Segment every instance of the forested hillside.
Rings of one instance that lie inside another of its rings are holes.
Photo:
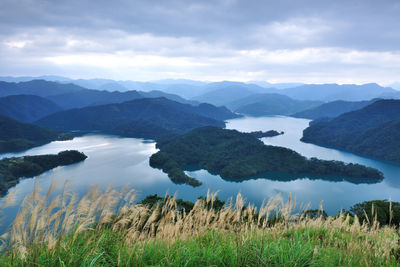
[[[157,139],[175,135],[200,127],[209,125],[221,127],[226,126],[222,119],[234,118],[238,116],[223,108],[217,108],[211,105],[204,105],[194,106],[180,103],[163,98],[144,98],[117,104],[113,104],[89,107],[58,112],[37,121],[37,124],[43,126],[58,130],[101,131],[107,133],[119,134],[127,136],[149,138],[153,138]]]
[[[304,130],[302,141],[346,150],[366,156],[400,162],[400,130],[400,100],[380,100],[362,109],[344,114],[331,120],[314,123]]]

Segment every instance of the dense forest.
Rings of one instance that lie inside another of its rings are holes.
[[[183,133],[198,127],[211,125],[212,126],[225,127],[224,119],[235,118],[239,116],[222,107],[217,107],[207,104],[203,104],[195,106],[180,103],[164,98],[144,98],[117,104],[113,104],[89,107],[58,112],[48,116],[38,121],[37,124],[43,126],[58,130],[102,131],[103,132],[133,137],[137,137],[159,139]]]
[[[32,177],[59,166],[69,165],[75,163],[85,160],[87,157],[86,155],[80,152],[73,150],[69,150],[67,151],[62,151],[55,155],[48,155],[28,156],[9,158],[5,158],[0,161],[0,195],[2,196],[7,192],[9,188],[16,185],[19,181],[20,176],[25,178]]]
[[[156,146],[161,150],[151,156],[150,161],[151,166],[161,169],[168,174],[171,180],[176,183],[185,183],[194,186],[201,185],[200,181],[186,175],[183,170],[188,167],[193,166],[205,169],[214,174],[218,174],[223,178],[231,180],[238,180],[248,177],[256,176],[260,174],[275,171],[287,173],[302,174],[332,175],[359,178],[371,178],[380,181],[383,177],[382,173],[375,169],[356,164],[346,164],[342,162],[321,160],[315,158],[307,159],[296,152],[286,148],[266,145],[251,134],[245,133],[241,133],[235,130],[228,130],[215,127],[203,127],[191,131],[174,139],[169,141],[159,142]]]
[[[400,100],[380,100],[362,109],[344,114],[336,118],[329,120],[322,120],[312,124],[304,130],[302,141],[341,149],[362,155],[392,161],[400,162]]]
[[[0,114],[0,153],[13,152],[25,150],[33,147],[42,145],[50,142],[56,140],[64,140],[73,138],[69,134],[52,131],[35,125],[24,123],[19,122],[7,117],[1,116]]]
[[[283,135],[284,133],[283,131],[279,132],[275,130],[271,130],[267,131],[264,132],[262,131],[257,131],[249,132],[249,134],[250,134],[257,138],[272,137],[280,135]]]

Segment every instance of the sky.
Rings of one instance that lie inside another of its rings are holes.
[[[374,82],[385,85],[400,81],[400,0],[308,0],[223,0],[217,1],[159,0],[94,0],[0,0],[0,76],[23,76],[60,75],[72,78],[103,78],[144,81],[171,78],[181,78],[208,81],[222,80],[319,83],[363,83]]]

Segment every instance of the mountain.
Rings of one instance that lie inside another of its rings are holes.
[[[35,77],[31,76],[15,76],[17,77],[9,76],[0,76],[0,81],[11,82],[26,82],[34,80],[43,80],[50,81],[67,83],[71,83],[73,80],[69,78],[61,76],[48,75],[44,75],[44,76]]]
[[[196,129],[170,140],[157,143],[158,152],[152,155],[150,159],[150,165],[165,171],[174,183],[185,183],[194,186],[199,186],[201,182],[185,174],[183,170],[189,166],[194,166],[205,169],[214,174],[218,174],[224,179],[238,181],[252,177],[262,177],[268,172],[281,172],[295,174],[334,175],[340,177],[373,178],[378,182],[384,177],[378,170],[355,164],[345,164],[341,162],[320,160],[315,158],[307,159],[296,152],[287,148],[266,145],[251,133],[242,133],[235,130],[228,130],[209,126]]]
[[[166,93],[174,94],[178,95],[187,99],[192,99],[192,98],[205,93],[207,87],[205,86],[200,85],[180,84],[174,84],[170,85],[169,84],[165,85],[161,85],[163,86],[156,89],[151,89],[154,90],[158,90],[162,91]]]
[[[142,96],[136,91],[121,92],[115,91],[114,92],[94,90],[90,89],[84,89],[84,90],[49,96],[47,98],[56,103],[65,109],[77,108],[89,106],[101,105],[113,103],[119,103],[135,99],[142,98]]]
[[[24,123],[19,122],[7,117],[0,115],[0,153],[13,152],[25,150],[30,148],[48,143],[55,140],[59,140],[68,137],[66,136],[43,128],[35,125]]]
[[[322,105],[296,113],[292,115],[294,117],[311,119],[314,120],[320,118],[331,118],[336,117],[344,113],[356,110],[361,109],[369,105],[378,100],[379,99],[374,99],[369,101],[356,101],[358,102],[344,101],[340,100],[322,104]]]
[[[159,91],[143,92],[139,92],[134,90],[122,92],[105,90],[89,89],[73,84],[65,84],[42,80],[33,80],[33,81],[14,83],[0,82],[0,96],[16,95],[21,94],[27,94],[45,97],[58,105],[64,109],[79,108],[88,106],[101,105],[115,103],[120,103],[131,100],[147,97],[163,97],[183,103],[197,104],[197,102],[184,99],[177,95],[170,94]],[[117,84],[109,82],[100,86],[100,88],[117,89],[123,87]],[[100,83],[104,80],[90,80],[94,82]],[[115,85],[117,87],[110,87]]]
[[[175,84],[187,85],[200,86],[208,84],[208,82],[200,81],[185,79],[164,79],[160,80],[156,80],[151,82],[156,84],[171,85],[177,85]]]
[[[389,85],[389,87],[391,87],[397,90],[400,90],[400,82],[395,82]]]
[[[202,103],[194,107],[194,111],[198,114],[202,116],[209,117],[218,120],[224,120],[236,118],[240,117],[242,116],[231,112],[230,110],[223,106],[217,107],[213,105],[206,103]]]
[[[392,93],[396,93],[397,91],[389,87],[382,87],[374,83],[361,85],[347,84],[343,85],[333,84],[325,84],[317,85],[319,84],[304,85],[292,88],[285,89],[279,90],[279,94],[283,94],[295,99],[304,100],[317,100],[326,102],[338,100],[352,101],[356,101],[369,100],[375,98],[380,98],[383,94]]]
[[[117,92],[102,91],[84,88],[74,84],[65,84],[42,80],[33,80],[33,81],[14,83],[0,82],[0,96],[16,95],[21,94],[29,94],[44,97],[59,105],[61,108],[66,109],[102,104],[115,103],[122,102],[143,97],[137,91]]]
[[[251,91],[245,87],[241,86],[230,86],[219,89],[217,89],[199,96],[192,98],[194,100],[201,102],[209,103],[215,105],[220,106],[225,105],[225,104],[242,98],[250,95],[254,93],[255,92]]]
[[[50,100],[38,96],[30,95],[13,95],[0,98],[0,114],[22,122],[32,122],[37,120],[42,117],[61,110],[61,108]]]
[[[114,91],[125,92],[130,90],[128,89],[122,85],[118,83],[114,82],[110,82],[102,85],[95,89],[108,91],[112,92]]]
[[[46,97],[54,95],[64,94],[73,92],[77,92],[88,89],[72,84],[64,84],[56,82],[52,82],[43,80],[32,80],[32,81],[13,83],[15,82],[0,82],[0,97],[4,96],[13,95],[19,95],[24,94],[31,95],[35,95],[43,97]]]
[[[186,104],[198,105],[199,103],[200,102],[188,100],[181,97],[179,95],[173,94],[168,93],[157,90],[153,90],[153,91],[146,92],[140,91],[139,94],[144,98],[155,98],[164,97],[171,100],[181,103]]]
[[[400,100],[379,100],[359,110],[345,113],[336,118],[330,120],[314,123],[304,130],[302,141],[342,149],[365,156],[400,162]]]
[[[279,115],[290,115],[297,112],[320,105],[322,103],[318,101],[295,100],[287,96],[278,94],[254,94],[232,102],[227,104],[227,107],[236,112],[247,115],[254,116]]]
[[[253,84],[266,88],[287,89],[285,88],[288,88],[297,87],[305,84],[301,83],[271,83],[264,81],[250,81],[249,83]]]
[[[121,103],[81,108],[58,112],[41,119],[35,123],[39,125],[59,130],[101,131],[108,133],[137,137],[152,138],[156,139],[182,133],[195,128],[209,125],[221,127],[225,126],[224,122],[216,119],[225,119],[237,117],[237,115],[230,112],[223,108],[218,108],[206,105],[200,105],[196,107],[187,104],[183,104],[163,98],[143,98]]]

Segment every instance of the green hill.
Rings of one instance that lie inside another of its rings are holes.
[[[52,131],[35,125],[24,123],[19,122],[7,117],[1,116],[0,114],[0,153],[22,151],[30,148],[48,143],[55,140],[67,138],[67,135]]]
[[[344,114],[331,120],[314,123],[304,130],[302,141],[345,150],[362,155],[387,160],[400,162],[400,100],[380,100],[362,109]]]
[[[238,116],[223,108],[217,108],[211,105],[204,105],[194,106],[180,103],[163,98],[144,98],[117,104],[113,104],[89,107],[58,112],[35,122],[39,125],[59,130],[103,131],[103,132],[135,137],[152,138],[157,139],[182,133],[199,127],[211,125],[224,128],[225,124],[222,119],[234,118]]]

